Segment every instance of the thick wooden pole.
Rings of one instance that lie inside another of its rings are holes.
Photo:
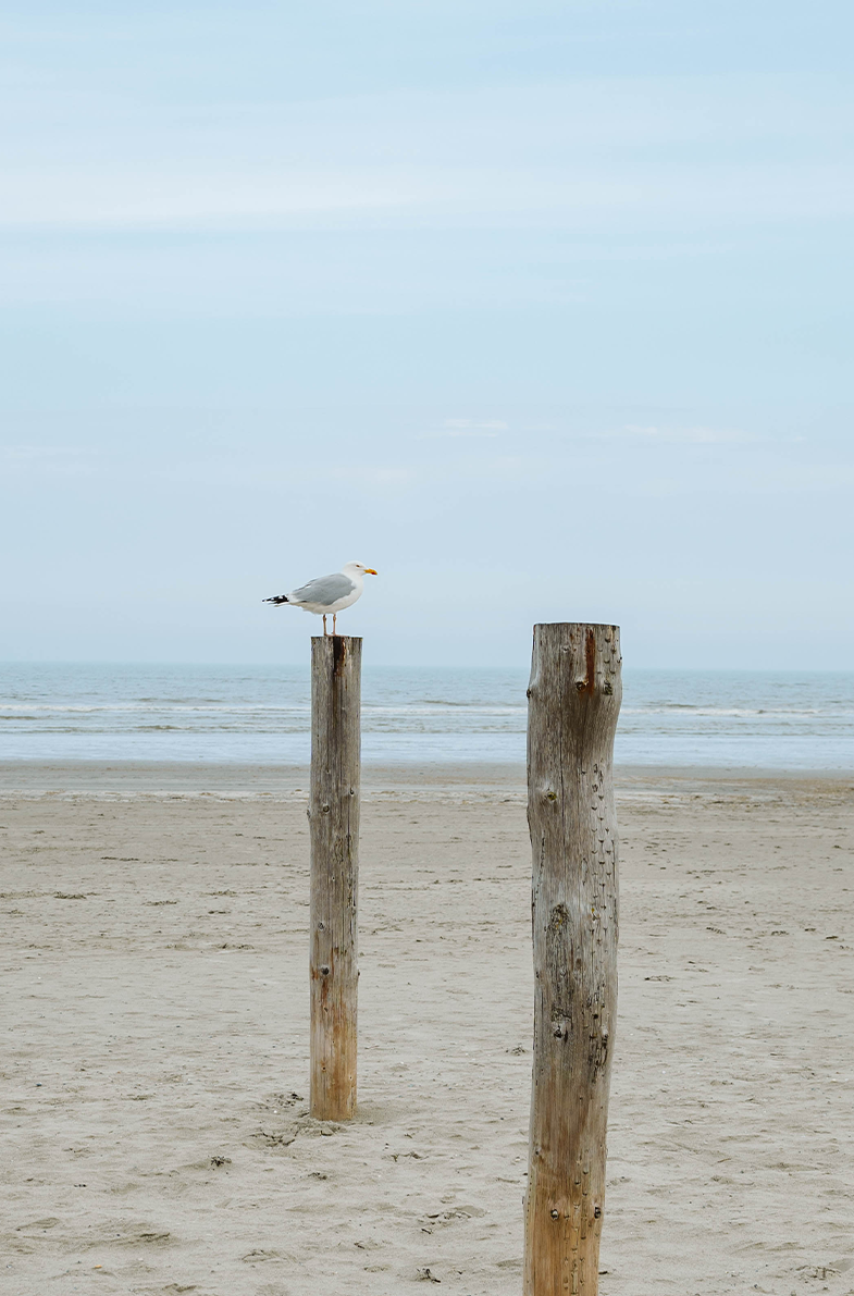
[[[612,754],[621,696],[619,627],[573,623],[535,626],[528,733],[529,822],[533,855],[534,1045],[529,1170],[526,1204],[524,1296],[597,1296],[600,1237],[604,1211],[607,1112],[617,993],[617,839],[612,776]]]
[[[311,1003],[310,1020],[310,1113],[317,1119],[344,1120],[355,1116],[357,1085],[357,1028],[358,938],[357,912],[360,793],[360,706],[361,638],[332,636],[312,638],[312,746],[309,813],[311,857],[310,906],[311,941],[310,962]]]

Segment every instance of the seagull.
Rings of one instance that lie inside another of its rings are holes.
[[[286,595],[275,596],[264,600],[275,605],[289,604],[323,617],[323,634],[327,635],[327,615],[331,613],[333,618],[332,635],[336,634],[336,622],[337,612],[349,607],[358,600],[363,592],[363,578],[365,574],[378,575],[375,570],[355,561],[346,564],[340,572],[314,579]]]

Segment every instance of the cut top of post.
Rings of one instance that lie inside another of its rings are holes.
[[[311,660],[313,669],[330,669],[334,678],[340,678],[350,671],[354,670],[359,673],[361,665],[362,637],[356,637],[337,635],[317,635],[311,637]]]
[[[558,688],[563,705],[571,704],[573,697],[579,702],[598,696],[604,699],[613,697],[615,709],[619,710],[621,687],[620,629],[615,625],[586,623],[544,623],[535,625],[531,677],[528,690],[529,700],[540,690]]]

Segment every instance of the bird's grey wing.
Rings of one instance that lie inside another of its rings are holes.
[[[355,583],[348,577],[342,573],[337,573],[315,579],[294,591],[290,597],[294,601],[302,603],[313,603],[327,606],[348,595],[355,589]]]

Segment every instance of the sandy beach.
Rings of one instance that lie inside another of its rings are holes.
[[[1,1063],[3,1131],[0,1291],[6,1295],[194,1292],[201,1296],[391,1296],[430,1281],[459,1296],[519,1296],[531,1054],[530,861],[522,770],[486,767],[365,770],[361,848],[360,1117],[350,1125],[318,1124],[307,1116],[307,773],[269,766],[0,766],[5,1044]],[[601,1290],[604,1296],[721,1296],[725,1293],[854,1293],[854,922],[854,778],[745,777],[735,772],[633,771],[617,778],[622,861],[619,1025],[613,1077]]]

